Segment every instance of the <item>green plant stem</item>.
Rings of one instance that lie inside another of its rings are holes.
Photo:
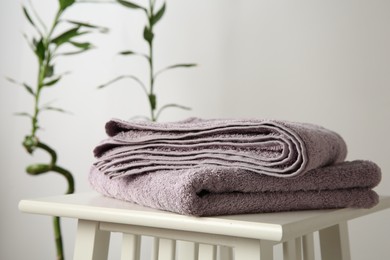
[[[53,166],[55,166],[57,159],[57,155],[55,151],[47,145],[43,143],[38,141],[37,146],[37,147],[42,149],[49,153],[51,157],[51,161],[50,165]]]
[[[35,148],[39,148],[47,152],[51,156],[50,164],[37,164],[31,165],[27,167],[27,171],[29,174],[36,175],[44,174],[50,172],[55,172],[60,174],[65,177],[67,181],[68,187],[66,194],[70,194],[74,192],[74,179],[71,173],[67,170],[57,165],[56,166],[57,154],[53,149],[47,145],[43,143],[38,141]],[[56,248],[57,260],[64,260],[63,244],[62,237],[60,218],[58,217],[53,217],[53,224]]]
[[[149,100],[151,111],[151,119],[152,121],[156,121],[155,114],[155,103],[152,103],[156,101],[152,99],[155,97],[154,90],[154,79],[153,74],[154,76],[153,63],[153,51],[152,40],[151,43],[149,45],[149,53],[150,75],[150,87]]]
[[[156,121],[155,111],[156,109],[156,100],[154,92],[154,73],[153,52],[153,37],[150,41],[149,44],[149,51],[150,79],[150,85],[149,102],[151,110],[151,121]],[[155,1],[151,0],[149,0],[149,6],[148,17],[149,27],[152,34],[154,34],[153,28],[153,24],[152,20],[154,11],[154,7]]]
[[[42,39],[43,45],[45,52],[44,59],[39,61],[39,67],[37,83],[37,90],[34,96],[35,100],[34,101],[34,111],[32,119],[32,129],[31,136],[34,137],[36,136],[36,132],[39,128],[38,123],[38,118],[40,110],[39,107],[39,103],[41,91],[44,86],[44,80],[47,74],[47,71],[50,65],[52,54],[50,50],[50,39],[60,19],[62,12],[60,9],[56,14],[51,28],[47,35]]]
[[[57,165],[56,166],[57,155],[55,151],[47,145],[39,141],[38,140],[37,148],[40,148],[48,152],[51,157],[51,162],[47,167],[46,172],[52,171],[58,173],[66,178],[68,184],[68,188],[66,192],[66,194],[72,194],[74,191],[74,179],[71,173],[67,170]],[[45,172],[40,172],[43,173]]]
[[[57,217],[53,217],[53,225],[55,237],[55,241],[57,256],[57,260],[64,260],[63,244],[61,232],[61,225],[60,218],[56,216]]]

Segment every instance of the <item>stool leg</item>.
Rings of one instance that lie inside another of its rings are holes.
[[[199,250],[199,244],[194,242],[182,241],[177,241],[177,252],[176,256],[178,260],[198,260]]]
[[[159,254],[159,260],[175,260],[176,256],[176,242],[175,240],[167,239],[160,239]]]
[[[121,258],[123,260],[139,260],[140,258],[141,237],[142,236],[136,235],[123,233],[122,243]]]
[[[152,251],[152,260],[158,260],[159,254],[160,243],[160,239],[156,237],[155,236],[153,240]]]
[[[223,246],[219,246],[219,254],[220,252],[219,259],[222,260],[233,260],[233,249],[231,247]]]
[[[81,218],[78,222],[77,234],[76,239],[74,253],[74,260],[107,260],[110,235],[110,232],[104,231],[99,230],[99,222],[93,221],[81,220]]]
[[[309,233],[311,234],[304,235],[302,238],[302,249],[303,259],[306,260],[313,260],[315,259],[314,242],[314,238],[313,233]]]
[[[283,243],[283,250],[284,260],[301,260],[302,258],[302,242],[301,237],[299,237],[292,240],[287,241]]]
[[[235,244],[236,244],[234,249],[235,255],[234,259],[237,260],[272,260],[273,258],[273,245],[268,243],[265,241],[261,241],[253,239],[237,239]]]
[[[199,244],[199,259],[204,260],[216,260],[217,254],[217,246],[213,245],[201,244]]]
[[[324,229],[319,231],[320,243],[321,252],[322,260],[351,260],[350,253],[348,233],[348,227],[346,221],[341,223]]]

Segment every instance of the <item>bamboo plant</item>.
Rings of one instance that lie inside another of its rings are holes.
[[[8,77],[9,81],[24,88],[33,99],[33,105],[32,112],[27,112],[17,113],[18,116],[23,116],[29,118],[31,122],[31,131],[24,138],[23,145],[27,152],[31,154],[38,150],[45,152],[51,157],[49,163],[36,163],[27,166],[26,171],[28,174],[36,176],[52,172],[62,175],[66,179],[68,187],[65,194],[70,194],[74,192],[75,188],[74,178],[70,171],[57,164],[57,152],[38,137],[38,133],[41,128],[39,119],[44,111],[67,112],[63,109],[46,104],[41,104],[42,95],[45,90],[57,87],[66,73],[58,73],[56,70],[56,65],[61,57],[79,54],[89,50],[93,47],[91,43],[79,41],[78,37],[95,31],[106,32],[106,28],[100,27],[85,23],[63,19],[64,12],[75,4],[75,0],[59,0],[58,8],[55,13],[54,18],[50,26],[43,22],[43,21],[30,1],[26,6],[22,5],[22,10],[27,21],[33,27],[34,31],[32,35],[24,35],[30,48],[37,58],[38,71],[35,85],[18,81]],[[55,238],[56,254],[56,260],[64,260],[64,255],[60,221],[60,217],[53,217],[53,225]],[[64,24],[69,29],[61,29],[57,27],[64,28]]]
[[[134,10],[142,11],[145,15],[146,21],[143,32],[143,41],[148,45],[148,52],[144,53],[132,50],[123,50],[118,54],[126,56],[134,55],[144,57],[147,61],[149,71],[148,75],[147,84],[135,75],[129,74],[118,76],[104,84],[99,86],[98,88],[103,88],[123,79],[132,79],[136,84],[142,88],[149,105],[150,113],[149,117],[142,117],[152,121],[157,121],[164,110],[173,107],[187,110],[191,109],[185,106],[173,103],[166,104],[162,106],[158,106],[157,97],[155,90],[156,86],[156,79],[163,73],[169,70],[179,68],[187,68],[197,66],[193,63],[186,63],[170,65],[156,72],[154,66],[155,60],[154,49],[155,29],[156,25],[160,22],[166,11],[166,4],[164,1],[158,8],[155,0],[149,0],[147,6],[143,6],[129,1],[121,0],[116,0],[117,3],[124,7]]]

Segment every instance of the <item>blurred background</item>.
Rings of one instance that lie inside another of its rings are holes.
[[[157,97],[163,103],[178,103],[192,107],[192,111],[166,110],[160,121],[180,120],[190,116],[210,118],[222,117],[271,118],[319,124],[340,133],[347,142],[349,150],[348,159],[366,159],[374,161],[383,169],[383,180],[376,190],[379,194],[390,195],[390,161],[388,157],[390,125],[390,2],[385,0],[347,0],[343,1],[279,0],[268,1],[264,0],[167,0],[167,13],[156,27],[155,50],[156,69],[177,63],[198,63],[196,68],[173,70],[162,75],[157,82]],[[147,47],[142,39],[144,20],[143,14],[112,4],[80,3],[66,11],[66,18],[107,26],[111,33],[84,36],[97,47],[87,53],[58,60],[58,70],[72,72],[57,86],[43,93],[43,99],[72,112],[72,115],[49,112],[42,113],[40,137],[57,150],[59,157],[58,163],[71,171],[75,175],[77,192],[91,191],[87,181],[87,174],[93,161],[92,148],[105,138],[104,125],[110,118],[128,119],[139,114],[148,115],[148,103],[141,90],[133,82],[125,80],[101,90],[95,87],[121,74],[131,73],[147,77],[147,64],[141,57],[119,57],[118,52],[127,49],[146,51]],[[1,205],[0,230],[0,259],[8,260],[21,259],[38,260],[55,258],[54,243],[50,217],[23,214],[18,211],[18,203],[21,199],[63,194],[66,188],[64,179],[56,174],[33,177],[25,174],[25,167],[30,163],[48,161],[45,154],[28,155],[20,143],[30,131],[30,120],[14,116],[15,112],[32,111],[32,98],[21,88],[6,81],[5,76],[34,84],[37,71],[36,60],[23,37],[23,33],[31,34],[33,30],[23,16],[21,5],[24,1],[2,0],[0,4],[0,86],[1,150],[0,201]],[[367,217],[350,222],[350,240],[353,260],[378,259],[389,259],[390,209]],[[66,256],[72,258],[76,224],[75,220],[63,219],[63,227]],[[46,21],[51,21],[58,1],[30,0]],[[119,250],[110,253],[110,259],[119,259]]]

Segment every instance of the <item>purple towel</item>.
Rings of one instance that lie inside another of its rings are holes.
[[[111,120],[106,125],[106,132],[110,137],[95,148],[94,152],[98,160],[95,164],[96,168],[111,178],[171,170],[185,172],[195,170],[201,172],[206,168],[223,168],[230,172],[230,168],[237,168],[251,172],[270,176],[285,177],[292,177],[299,176],[313,169],[343,161],[347,152],[346,144],[338,134],[319,126],[309,124],[270,120],[245,120],[223,119],[206,120],[193,118],[188,120],[174,123],[132,122],[117,120]]]
[[[248,213],[274,212],[281,211],[313,209],[322,209],[348,207],[367,208],[374,206],[378,201],[378,195],[371,189],[378,184],[381,178],[381,173],[379,167],[373,163],[368,161],[341,162],[331,166],[314,169],[297,178],[280,178],[268,176],[237,168],[229,168],[214,166],[202,166],[178,170],[162,170],[149,173],[125,176],[121,178],[111,178],[93,165],[89,176],[89,180],[94,189],[104,195],[159,209],[187,215],[203,216]]]

